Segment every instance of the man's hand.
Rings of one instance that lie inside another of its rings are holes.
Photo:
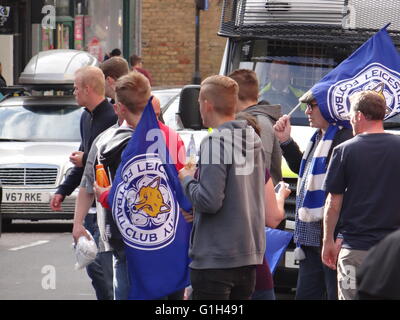
[[[58,194],[54,194],[50,202],[50,206],[53,211],[62,211],[62,209],[61,204],[65,197],[64,195]]]
[[[189,176],[193,177],[196,171],[196,167],[194,165],[193,167],[187,168],[185,167],[180,170],[178,176],[181,181],[187,176]]]
[[[93,186],[95,193],[95,195],[98,202],[100,198],[103,193],[108,190],[111,189],[111,186],[110,186],[106,188],[101,187],[97,184],[96,180],[93,185]]]
[[[184,218],[187,223],[192,223],[194,219],[194,215],[191,213],[186,212],[186,211],[181,208],[181,211]]]
[[[83,158],[84,152],[80,151],[76,151],[72,153],[69,159],[71,160],[69,161],[75,165],[73,166],[79,167],[83,167]]]
[[[337,264],[338,252],[339,254],[340,246],[339,247],[338,244],[332,241],[324,241],[323,244],[321,256],[322,257],[322,261],[325,265],[331,269],[336,270]]]
[[[80,223],[74,223],[73,226],[72,234],[75,244],[76,244],[78,240],[81,236],[85,236],[88,240],[91,240],[91,238],[87,232],[84,226]]]
[[[286,115],[284,115],[280,118],[279,118],[277,122],[275,123],[274,128],[275,135],[278,139],[280,143],[282,143],[290,139],[291,129],[290,117]]]

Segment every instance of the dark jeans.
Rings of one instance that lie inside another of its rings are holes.
[[[300,261],[300,266],[298,276],[296,295],[296,300],[338,300],[337,279],[337,275],[336,270],[333,270],[327,267],[322,263],[321,254],[321,250],[319,247],[301,246],[305,254],[306,258]]]
[[[182,300],[184,299],[184,295],[185,289],[182,289],[160,299],[161,300]]]
[[[113,272],[112,251],[106,252],[98,253],[95,260],[90,264],[86,268],[88,276],[92,279],[92,285],[95,290],[96,296],[98,300],[114,300],[113,287]],[[88,214],[85,219],[85,227],[92,235],[97,245],[99,240],[99,231],[97,223],[97,218],[96,214]]]
[[[244,267],[225,269],[191,269],[191,283],[193,290],[193,300],[249,300],[254,291],[256,278],[256,266],[244,266]]]

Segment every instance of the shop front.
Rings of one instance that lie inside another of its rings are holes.
[[[137,20],[140,15],[140,0],[13,0],[0,0],[0,35],[8,35],[13,37],[13,48],[7,48],[1,51],[12,52],[14,74],[18,75],[31,57],[41,51],[56,49],[74,49],[87,51],[96,57],[99,61],[103,61],[106,54],[116,48],[120,49],[126,59],[133,52],[137,52],[139,45],[139,33]],[[0,61],[5,59],[0,54]]]

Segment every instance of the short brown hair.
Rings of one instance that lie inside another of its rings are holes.
[[[369,90],[365,91],[361,91],[357,92],[350,97],[351,107],[354,112],[360,111],[364,115],[367,120],[384,120],[386,113],[386,107],[387,109],[385,98],[379,93],[375,91]]]
[[[133,67],[139,63],[142,62],[142,58],[139,56],[135,54],[134,54],[130,56],[130,63],[132,67]]]
[[[226,76],[219,75],[215,75],[207,78],[201,83],[201,90],[203,93],[205,98],[209,100],[214,104],[214,108],[217,113],[227,116],[235,115],[236,106],[238,102],[238,95],[239,87],[236,81]]]
[[[101,63],[100,68],[103,71],[105,78],[110,77],[116,80],[122,76],[128,74],[129,70],[128,62],[124,59],[125,58],[115,56]]]
[[[259,85],[256,73],[254,71],[247,69],[237,69],[228,76],[233,79],[238,83],[239,87],[239,100],[243,101],[247,101],[249,100],[254,101],[258,101]]]
[[[104,75],[100,68],[93,66],[84,66],[76,71],[75,74],[76,78],[80,77],[83,86],[88,86],[92,88],[94,92],[95,92],[99,95],[105,96],[105,80]]]
[[[145,76],[138,72],[133,71],[118,79],[116,83],[116,96],[117,100],[123,104],[134,114],[141,114],[143,111],[151,95],[151,88],[148,80]]]

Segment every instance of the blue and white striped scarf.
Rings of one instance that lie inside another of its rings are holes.
[[[298,211],[299,217],[300,220],[306,222],[313,222],[322,220],[324,211],[324,207],[326,198],[326,194],[323,188],[327,167],[327,157],[332,145],[333,140],[336,134],[340,129],[342,128],[336,125],[330,125],[321,140],[316,147],[313,157],[311,161],[308,179],[305,187],[304,198]],[[311,139],[305,151],[301,162],[299,175],[300,179],[303,179],[307,159],[316,141],[319,130],[317,130]],[[298,187],[297,194],[300,194],[299,190],[301,183],[298,183]]]

